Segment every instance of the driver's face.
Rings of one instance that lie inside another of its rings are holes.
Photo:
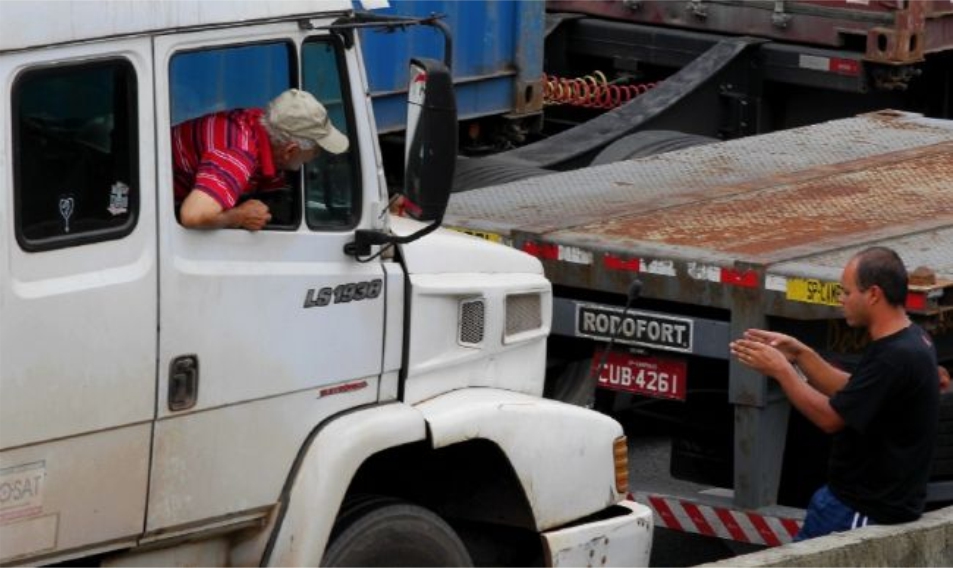
[[[281,170],[292,171],[298,171],[304,164],[313,160],[320,154],[320,147],[316,145],[308,150],[302,150],[295,142],[290,142],[277,154],[276,167]]]

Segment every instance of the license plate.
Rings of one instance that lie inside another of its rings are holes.
[[[634,393],[651,397],[685,401],[686,397],[687,373],[687,364],[681,360],[629,354],[610,350],[597,383],[600,388]],[[597,349],[593,357],[593,373],[601,360],[603,352]]]

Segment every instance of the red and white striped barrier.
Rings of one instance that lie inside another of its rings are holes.
[[[803,523],[800,519],[767,515],[754,512],[744,511],[705,505],[668,496],[641,494],[636,494],[635,499],[651,508],[655,514],[655,525],[678,531],[694,533],[736,541],[771,546],[777,546],[791,542]]]

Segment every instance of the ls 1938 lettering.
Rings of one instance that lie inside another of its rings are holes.
[[[337,304],[376,298],[381,294],[383,283],[381,279],[376,279],[371,281],[341,284],[333,288],[325,287],[318,290],[314,289],[308,289],[304,302],[303,308],[323,307],[333,303]]]

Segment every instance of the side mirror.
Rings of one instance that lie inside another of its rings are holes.
[[[411,59],[406,140],[404,194],[406,199],[405,210],[411,217],[421,221],[441,220],[449,200],[456,160],[458,142],[457,110],[451,74],[446,65],[434,59]]]
[[[344,253],[365,262],[375,257],[360,259],[371,254],[371,247],[375,245],[405,244],[418,239],[436,230],[440,225],[449,201],[457,151],[457,110],[450,71],[444,63],[430,59],[411,59],[411,83],[409,87],[404,197],[404,210],[417,220],[433,222],[412,234],[401,237],[375,230],[356,230],[354,241],[345,244]]]

